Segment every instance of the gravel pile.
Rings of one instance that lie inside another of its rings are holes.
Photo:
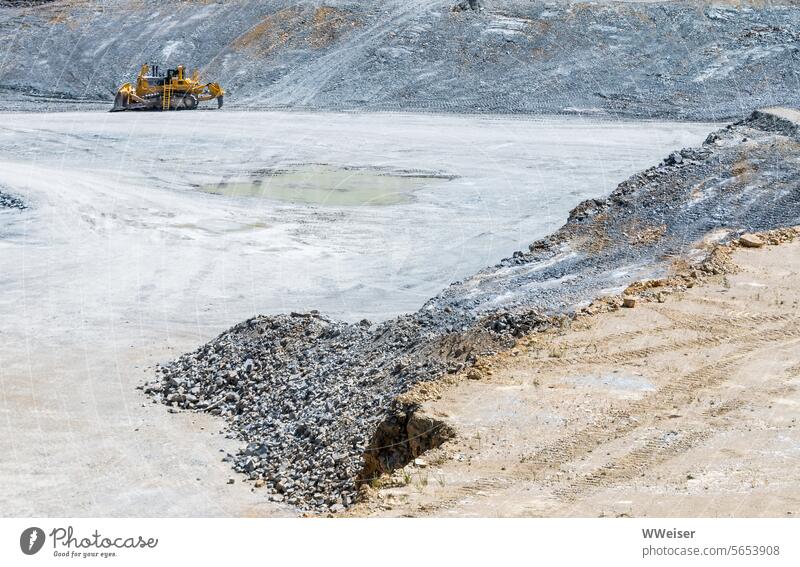
[[[247,443],[244,449],[232,459],[234,468],[254,479],[262,479],[276,501],[285,500],[306,510],[341,509],[351,504],[356,496],[356,478],[361,471],[363,453],[395,397],[416,381],[435,378],[447,369],[434,358],[421,360],[412,353],[427,350],[420,318],[408,318],[375,327],[367,321],[354,324],[332,321],[317,314],[293,314],[287,316],[257,317],[241,323],[194,352],[160,368],[160,379],[143,388],[156,399],[177,408],[202,410],[228,418],[235,433]]]
[[[0,191],[0,209],[7,208],[12,208],[20,210],[26,209],[28,207],[25,203],[20,197],[7,193]]]
[[[711,134],[701,147],[672,152],[661,164],[638,174],[621,184],[607,199],[586,201],[573,210],[566,224],[554,234],[463,281],[455,283],[427,302],[419,312],[379,324],[334,322],[316,313],[254,318],[237,325],[204,346],[160,368],[158,378],[143,388],[157,400],[176,408],[204,410],[227,418],[233,434],[243,441],[243,450],[232,458],[234,468],[267,487],[275,500],[284,500],[306,510],[337,511],[351,504],[357,496],[357,480],[364,468],[364,454],[380,424],[399,420],[395,398],[415,384],[470,367],[477,355],[508,347],[517,336],[548,324],[549,317],[569,315],[602,293],[621,289],[636,280],[665,276],[676,257],[685,257],[698,240],[719,229],[727,230],[727,237],[800,224],[800,143],[786,123],[776,125],[757,113],[748,120]],[[387,461],[386,468],[405,464]]]

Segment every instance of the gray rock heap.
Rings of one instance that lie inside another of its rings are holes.
[[[7,208],[11,208],[21,210],[28,208],[23,200],[19,197],[12,194],[6,193],[0,191],[0,209]]]

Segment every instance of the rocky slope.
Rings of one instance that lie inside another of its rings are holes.
[[[728,239],[750,232],[800,224],[800,141],[792,114],[757,112],[744,121],[710,134],[703,146],[675,151],[660,164],[625,180],[607,199],[586,201],[574,209],[562,229],[496,265],[450,286],[415,313],[377,325],[336,322],[316,313],[254,318],[239,324],[202,347],[161,368],[159,378],[144,390],[171,407],[208,411],[228,418],[232,432],[247,445],[233,460],[234,467],[265,486],[279,498],[305,509],[321,510],[345,508],[356,498],[357,482],[405,463],[425,448],[447,436],[440,423],[430,423],[428,432],[411,422],[415,407],[395,403],[396,397],[414,385],[469,368],[479,354],[504,349],[513,343],[515,336],[550,325],[554,318],[569,316],[598,296],[623,289],[633,281],[668,276],[676,262],[702,263],[705,254],[698,241]]]
[[[649,117],[662,116],[704,119],[740,117],[756,106],[800,103],[798,80],[800,9],[795,2],[617,2],[579,3],[497,0],[483,2],[484,10],[469,9],[470,2],[405,0],[355,2],[339,0],[297,2],[282,0],[175,1],[133,0],[110,2],[88,1],[0,4],[0,40],[4,44],[0,65],[0,104],[4,109],[32,108],[31,101],[51,109],[71,107],[64,102],[110,100],[118,85],[133,78],[142,62],[157,60],[168,66],[180,63],[202,68],[207,78],[220,81],[229,91],[228,102],[241,108],[298,107],[325,109],[407,109],[462,112],[595,113]]]

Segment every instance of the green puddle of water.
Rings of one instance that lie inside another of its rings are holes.
[[[235,198],[263,198],[305,204],[314,204],[334,206],[375,206],[401,204],[410,201],[412,192],[438,180],[451,180],[451,176],[436,174],[423,174],[415,172],[387,172],[371,169],[342,168],[320,165],[310,165],[284,170],[275,170],[263,172],[249,180],[233,181],[202,185],[198,188],[203,192]]]

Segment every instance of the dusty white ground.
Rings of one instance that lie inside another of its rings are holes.
[[[205,415],[171,413],[148,403],[135,387],[150,375],[152,365],[193,348],[236,322],[256,314],[313,309],[344,319],[380,319],[414,309],[446,284],[513,252],[562,224],[570,207],[587,197],[603,195],[629,175],[658,161],[672,149],[700,143],[713,125],[390,114],[208,113],[112,113],[0,114],[0,190],[20,194],[32,205],[28,211],[0,211],[0,455],[0,515],[171,515],[261,515],[289,513],[232,474],[218,449],[237,446],[217,433],[222,425]],[[336,207],[209,195],[191,186],[239,178],[258,170],[306,163],[432,172],[457,176],[451,181],[434,179],[401,205]]]

